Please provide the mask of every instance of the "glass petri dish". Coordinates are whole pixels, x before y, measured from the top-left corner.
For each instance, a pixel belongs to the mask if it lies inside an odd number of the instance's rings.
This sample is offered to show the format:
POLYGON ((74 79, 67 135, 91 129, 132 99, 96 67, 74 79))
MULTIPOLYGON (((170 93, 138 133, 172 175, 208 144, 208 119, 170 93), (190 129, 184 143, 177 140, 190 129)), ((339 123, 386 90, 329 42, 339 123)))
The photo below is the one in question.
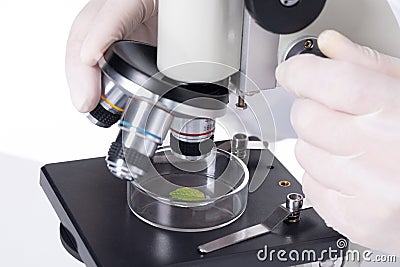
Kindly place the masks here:
POLYGON ((153 167, 147 174, 128 183, 128 203, 131 210, 137 217, 149 224, 164 229, 183 232, 196 232, 212 230, 225 226, 233 222, 241 216, 245 210, 247 204, 249 175, 247 167, 242 160, 228 152, 215 148, 207 158, 191 161, 175 156, 169 147, 158 149, 153 159, 153 167))

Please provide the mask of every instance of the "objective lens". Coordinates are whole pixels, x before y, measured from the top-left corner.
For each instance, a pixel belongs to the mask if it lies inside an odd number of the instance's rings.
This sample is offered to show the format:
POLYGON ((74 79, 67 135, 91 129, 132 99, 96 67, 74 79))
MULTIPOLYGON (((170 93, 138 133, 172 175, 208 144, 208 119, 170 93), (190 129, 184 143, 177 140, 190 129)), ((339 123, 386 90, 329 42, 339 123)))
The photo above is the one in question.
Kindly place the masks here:
POLYGON ((121 117, 124 111, 124 108, 131 94, 127 91, 119 87, 106 75, 102 73, 102 88, 105 93, 101 95, 100 101, 96 108, 88 114, 88 119, 93 123, 101 127, 108 128, 115 124, 121 117))
POLYGON ((116 141, 112 143, 109 149, 106 159, 107 166, 111 173, 115 176, 121 179, 130 180, 133 178, 129 171, 129 170, 126 164, 123 150, 122 137, 122 131, 119 131, 118 137, 117 137, 116 141))
POLYGON ((215 146, 213 140, 215 129, 215 120, 208 118, 193 118, 189 119, 176 117, 173 121, 171 127, 170 145, 172 151, 177 156, 189 160, 197 160, 205 157, 210 154, 210 153, 215 146))
POLYGON ((128 104, 122 120, 120 122, 120 127, 123 132, 123 145, 125 160, 133 176, 134 175, 143 175, 147 170, 151 163, 150 161, 159 145, 161 145, 170 127, 173 118, 168 109, 167 109, 158 103, 154 103, 148 99, 132 97, 128 104))

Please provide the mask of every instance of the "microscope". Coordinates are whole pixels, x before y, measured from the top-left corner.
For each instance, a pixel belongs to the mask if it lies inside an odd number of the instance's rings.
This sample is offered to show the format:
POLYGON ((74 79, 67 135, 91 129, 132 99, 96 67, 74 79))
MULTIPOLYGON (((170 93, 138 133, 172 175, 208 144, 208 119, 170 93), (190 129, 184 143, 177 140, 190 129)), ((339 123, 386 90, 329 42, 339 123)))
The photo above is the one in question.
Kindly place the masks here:
MULTIPOLYGON (((238 95, 236 107, 240 109, 254 108, 246 103, 246 95, 258 94, 262 89, 270 89, 275 87, 274 71, 278 63, 277 52, 279 34, 296 32, 304 28, 317 18, 324 6, 325 1, 304 1, 253 1, 229 0, 183 1, 159 1, 158 47, 132 41, 120 41, 113 44, 98 63, 102 71, 102 97, 96 108, 88 114, 89 120, 100 127, 109 127, 118 122, 120 132, 110 148, 106 160, 108 168, 113 175, 128 182, 128 202, 133 213, 141 219, 163 229, 192 232, 210 230, 232 223, 245 211, 247 200, 248 169, 234 154, 240 153, 231 147, 229 151, 233 153, 228 160, 224 150, 219 150, 213 141, 217 123, 228 111, 229 94, 238 95), (191 194, 204 196, 204 202, 179 202, 179 193, 190 199, 191 194), (160 210, 169 215, 170 221, 159 217, 160 210), (168 150, 165 140, 169 132, 169 145, 168 150), (299 16, 291 15, 288 11, 303 14, 299 16), (239 202, 231 206, 225 204, 234 201, 239 202), (156 153, 162 146, 164 151, 156 153), (171 194, 176 196, 169 202, 171 194), (289 19, 282 20, 285 14, 289 19), (201 210, 195 209, 201 205, 201 210)), ((322 56, 315 37, 309 37, 292 45, 285 58, 304 53, 311 53, 322 56)), ((247 150, 245 132, 231 134, 232 144, 238 144, 243 138, 241 151, 247 150)), ((257 118, 258 123, 264 124, 262 116, 269 116, 263 114, 257 118)), ((247 162, 243 155, 241 161, 247 162)))
MULTIPOLYGON (((119 41, 111 45, 100 60, 102 94, 99 104, 88 115, 89 120, 97 126, 107 128, 117 124, 120 130, 106 157, 45 165, 41 171, 41 184, 61 220, 60 235, 62 243, 69 253, 88 266, 227 266, 255 265, 288 266, 340 258, 348 247, 341 245, 348 240, 326 225, 303 197, 301 186, 269 150, 266 136, 275 131, 267 101, 252 101, 263 97, 261 91, 276 88, 275 69, 278 64, 296 55, 308 53, 323 57, 317 43, 318 27, 334 26, 328 22, 331 17, 329 11, 350 4, 342 0, 159 0, 157 47, 134 41, 119 41), (265 257, 262 261, 258 255, 267 247, 274 250, 305 252, 311 251, 323 257, 311 258, 291 258, 283 261, 275 256, 265 257), (246 109, 252 111, 254 120, 259 126, 258 136, 248 136, 246 129, 247 122, 239 119, 236 113, 246 109), (214 138, 219 129, 224 129, 229 138, 221 141, 214 138), (228 130, 234 117, 241 125, 237 131, 228 130), (234 110, 228 104, 233 95, 237 99, 234 110), (330 249, 336 252, 328 255, 322 252, 330 249)), ((372 5, 354 1, 359 8, 371 9, 372 5)), ((373 4, 386 12, 388 4, 373 4)))

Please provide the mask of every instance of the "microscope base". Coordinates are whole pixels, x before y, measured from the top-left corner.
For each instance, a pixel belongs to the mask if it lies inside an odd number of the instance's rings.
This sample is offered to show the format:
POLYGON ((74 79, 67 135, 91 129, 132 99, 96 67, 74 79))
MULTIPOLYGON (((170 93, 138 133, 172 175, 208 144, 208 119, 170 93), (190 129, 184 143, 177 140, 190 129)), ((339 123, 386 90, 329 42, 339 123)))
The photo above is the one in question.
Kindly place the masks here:
MULTIPOLYGON (((287 194, 293 192, 302 193, 301 186, 277 159, 273 159, 273 166, 262 185, 254 193, 249 193, 247 210, 237 221, 223 228, 207 232, 193 233, 173 232, 156 228, 146 224, 131 213, 126 201, 126 182, 117 179, 108 171, 104 157, 45 165, 41 170, 40 183, 61 221, 60 232, 62 243, 70 254, 90 267, 161 266, 230 266, 290 266, 323 259, 298 258, 293 260, 289 258, 289 251, 296 250, 301 257, 303 251, 314 251, 318 258, 322 251, 330 248, 339 252, 332 255, 340 257, 341 250, 337 246, 337 241, 344 237, 328 227, 313 209, 302 211, 301 222, 292 224, 283 223, 276 228, 273 233, 258 237, 203 256, 196 250, 199 245, 252 225, 260 223, 268 217, 277 206, 284 202, 287 194), (269 257, 264 261, 260 261, 257 256, 258 251, 265 250, 266 245, 273 256, 272 261, 269 257), (286 251, 287 261, 278 261, 277 254, 280 249, 286 251), (278 183, 283 180, 290 182, 290 186, 284 188, 278 183)), ((260 150, 251 150, 249 164, 250 178, 252 176, 260 154, 260 150)), ((272 160, 273 155, 268 150, 267 154, 272 160)), ((322 258, 327 259, 329 254, 325 253, 322 258)))

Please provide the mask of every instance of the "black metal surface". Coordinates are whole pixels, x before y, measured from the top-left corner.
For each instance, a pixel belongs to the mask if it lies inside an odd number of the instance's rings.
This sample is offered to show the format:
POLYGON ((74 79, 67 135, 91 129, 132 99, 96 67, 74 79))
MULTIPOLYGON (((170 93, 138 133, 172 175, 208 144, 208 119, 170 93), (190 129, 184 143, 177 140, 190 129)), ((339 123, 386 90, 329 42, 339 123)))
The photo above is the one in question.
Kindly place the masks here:
MULTIPOLYGON (((288 251, 294 249, 300 253, 304 250, 314 249, 317 253, 330 246, 337 250, 336 242, 341 236, 330 228, 326 227, 321 218, 311 209, 304 211, 300 222, 295 224, 282 223, 272 233, 202 256, 197 250, 197 246, 244 228, 264 221, 277 206, 284 202, 287 194, 293 192, 301 193, 301 186, 282 165, 278 160, 274 159, 273 168, 260 188, 249 195, 247 211, 234 223, 221 229, 199 233, 180 233, 158 229, 146 224, 134 216, 129 209, 126 199, 126 183, 114 178, 109 172, 103 158, 90 159, 45 165, 41 170, 41 184, 61 221, 75 239, 80 257, 87 266, 119 267, 126 266, 230 266, 264 266, 270 264, 274 266, 287 266, 302 263, 293 261, 281 262, 262 262, 257 259, 257 252, 266 245, 271 249, 288 251), (286 188, 278 185, 280 180, 291 181, 291 186, 286 188)), ((249 166, 251 176, 258 159, 259 151, 252 150, 249 166)))
POLYGON ((227 88, 226 89, 228 80, 219 82, 221 84, 199 83, 188 84, 176 81, 169 78, 160 73, 157 67, 157 48, 146 44, 132 41, 119 41, 112 44, 105 54, 104 59, 111 68, 126 78, 158 95, 162 96, 168 99, 181 103, 186 102, 185 104, 197 106, 201 108, 214 109, 222 109, 229 101, 229 92, 227 88), (202 101, 188 101, 190 100, 202 98, 202 101), (206 101, 211 98, 214 101, 206 101))
POLYGON ((324 7, 326 0, 300 0, 296 5, 289 7, 283 5, 280 0, 245 0, 246 7, 251 15, 260 26, 271 32, 279 34, 290 34, 302 30, 313 22, 320 14, 324 7))

